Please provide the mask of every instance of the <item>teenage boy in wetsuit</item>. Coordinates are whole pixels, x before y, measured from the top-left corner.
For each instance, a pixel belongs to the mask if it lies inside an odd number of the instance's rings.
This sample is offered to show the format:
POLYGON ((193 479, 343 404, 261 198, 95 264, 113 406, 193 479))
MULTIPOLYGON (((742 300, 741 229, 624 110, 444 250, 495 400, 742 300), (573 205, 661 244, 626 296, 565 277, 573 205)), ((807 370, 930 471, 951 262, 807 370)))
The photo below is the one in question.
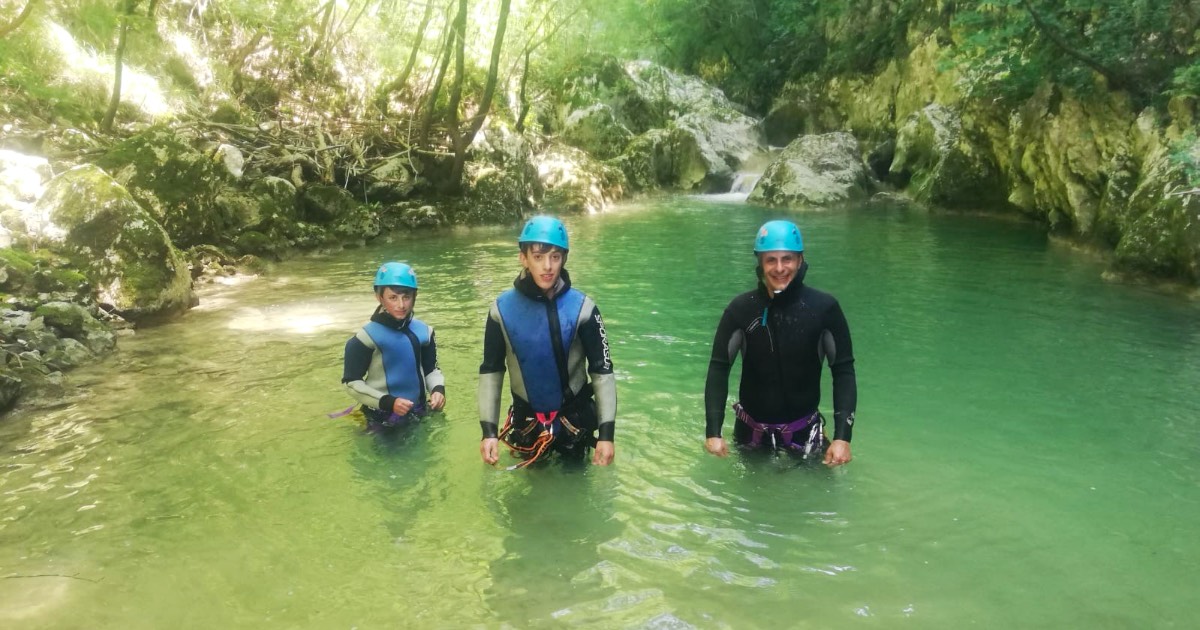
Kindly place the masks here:
POLYGON ((438 366, 436 344, 433 328, 413 316, 418 286, 416 275, 409 265, 397 262, 387 262, 378 269, 373 283, 378 306, 369 321, 345 344, 343 383, 348 393, 361 404, 370 431, 398 426, 429 411, 443 409, 445 402, 444 378, 438 366))
POLYGON ((822 455, 824 464, 837 467, 852 460, 850 444, 857 399, 853 354, 849 327, 835 297, 803 284, 807 269, 800 230, 789 221, 770 221, 760 228, 754 241, 759 285, 755 290, 736 296, 725 309, 716 332, 705 386, 706 450, 716 456, 727 456, 728 448, 722 434, 730 371, 739 352, 743 360, 733 437, 738 445, 784 449, 805 457, 822 455), (833 378, 834 436, 830 443, 824 432, 825 419, 818 411, 822 362, 827 363, 833 378))
POLYGON ((594 446, 592 464, 607 465, 613 461, 616 402, 616 385, 606 334, 600 313, 592 299, 573 287, 565 265, 569 250, 568 233, 560 220, 547 216, 538 216, 527 221, 518 239, 522 269, 510 289, 501 294, 491 307, 486 321, 478 393, 482 439, 480 447, 481 459, 490 466, 498 461, 500 440, 524 460, 513 467, 529 465, 553 450, 570 460, 582 460, 587 448, 594 446), (503 429, 498 425, 504 372, 508 372, 512 403, 503 429))

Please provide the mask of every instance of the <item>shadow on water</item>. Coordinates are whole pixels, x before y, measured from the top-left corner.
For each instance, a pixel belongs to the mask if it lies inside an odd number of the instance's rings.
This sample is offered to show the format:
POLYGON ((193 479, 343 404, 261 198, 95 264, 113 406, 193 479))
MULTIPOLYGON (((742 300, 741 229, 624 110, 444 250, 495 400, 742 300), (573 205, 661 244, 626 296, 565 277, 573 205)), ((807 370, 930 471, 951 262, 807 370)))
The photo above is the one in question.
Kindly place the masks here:
POLYGON ((426 510, 445 500, 445 492, 450 482, 437 454, 437 445, 444 437, 446 423, 442 412, 433 412, 414 422, 409 422, 400 426, 380 429, 367 429, 362 422, 356 422, 352 429, 357 432, 354 440, 356 448, 349 454, 355 475, 369 487, 374 487, 380 498, 378 505, 386 515, 383 523, 393 544, 403 545, 410 537, 409 531, 426 510))
POLYGON ((597 621, 586 614, 595 608, 590 604, 614 595, 617 590, 604 580, 600 547, 618 536, 623 525, 615 518, 610 470, 589 469, 587 464, 554 462, 543 467, 497 474, 484 488, 487 495, 484 500, 493 517, 507 534, 503 542, 503 553, 490 563, 491 584, 484 592, 485 602, 498 619, 519 628, 558 623, 597 621))

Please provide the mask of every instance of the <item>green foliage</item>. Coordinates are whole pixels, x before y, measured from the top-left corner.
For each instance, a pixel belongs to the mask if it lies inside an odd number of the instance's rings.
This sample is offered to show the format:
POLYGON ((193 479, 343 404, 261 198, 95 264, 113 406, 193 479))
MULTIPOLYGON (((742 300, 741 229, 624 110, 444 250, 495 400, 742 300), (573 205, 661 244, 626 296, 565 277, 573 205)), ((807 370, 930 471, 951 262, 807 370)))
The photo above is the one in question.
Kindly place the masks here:
POLYGON ((1183 66, 1175 69, 1171 82, 1171 87, 1168 91, 1169 94, 1179 96, 1200 96, 1200 61, 1195 61, 1189 65, 1183 66))
POLYGON ((759 110, 764 109, 786 81, 811 73, 864 73, 876 71, 894 57, 907 53, 907 34, 911 24, 923 15, 926 0, 850 0, 834 3, 811 0, 654 0, 644 3, 627 0, 611 5, 618 18, 610 19, 605 40, 615 54, 634 57, 648 49, 659 62, 720 85, 731 98, 759 110))
POLYGON ((63 60, 47 46, 48 35, 41 25, 31 20, 7 38, 0 40, 0 109, 17 118, 34 117, 45 119, 64 118, 70 120, 95 120, 105 107, 105 91, 103 85, 66 85, 56 79, 64 69, 63 60))
POLYGON ((83 0, 72 10, 60 9, 55 15, 63 25, 79 42, 98 50, 108 50, 115 44, 120 23, 119 10, 124 3, 113 0, 83 0))
POLYGON ((1174 11, 1171 3, 1158 0, 989 0, 960 3, 952 24, 961 39, 951 59, 962 68, 970 95, 1014 101, 1029 96, 1042 81, 1052 81, 1084 94, 1103 89, 1125 90, 1144 103, 1162 93, 1178 67, 1186 61, 1195 45, 1195 28, 1200 17, 1188 11, 1174 11))

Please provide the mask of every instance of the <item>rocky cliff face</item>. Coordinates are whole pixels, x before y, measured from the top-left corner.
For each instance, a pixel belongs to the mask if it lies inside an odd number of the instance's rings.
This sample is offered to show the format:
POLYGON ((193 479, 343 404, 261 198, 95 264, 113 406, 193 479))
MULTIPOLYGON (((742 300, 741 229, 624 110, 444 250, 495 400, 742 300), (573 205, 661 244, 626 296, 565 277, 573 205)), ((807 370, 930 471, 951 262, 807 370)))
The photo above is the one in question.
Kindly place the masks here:
POLYGON ((821 79, 788 86, 764 121, 766 137, 775 145, 784 145, 800 134, 847 130, 856 136, 875 175, 918 200, 949 208, 1006 208, 1039 219, 1058 232, 1111 249, 1120 268, 1200 282, 1200 197, 1194 166, 1200 163, 1200 144, 1195 133, 1197 105, 1194 99, 1175 98, 1164 111, 1135 108, 1125 93, 1109 91, 1083 98, 1058 85, 1046 84, 1016 108, 970 99, 967 79, 946 66, 937 34, 910 33, 911 53, 872 75, 821 79))

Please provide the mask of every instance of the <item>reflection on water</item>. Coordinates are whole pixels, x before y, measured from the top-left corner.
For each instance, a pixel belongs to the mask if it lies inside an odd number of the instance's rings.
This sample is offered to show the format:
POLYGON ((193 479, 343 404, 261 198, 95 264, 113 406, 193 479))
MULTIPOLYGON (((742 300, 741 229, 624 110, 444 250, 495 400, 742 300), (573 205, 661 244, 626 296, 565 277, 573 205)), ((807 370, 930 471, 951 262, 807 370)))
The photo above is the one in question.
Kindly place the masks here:
POLYGON ((1022 225, 878 210, 792 215, 804 229, 811 283, 838 296, 854 332, 861 398, 853 464, 835 471, 785 458, 703 454, 703 384, 714 326, 729 299, 755 282, 750 246, 755 227, 781 212, 711 200, 664 200, 570 221, 572 278, 604 312, 619 383, 616 465, 610 468, 547 466, 508 473, 479 463, 475 387, 486 308, 518 271, 513 229, 488 229, 408 239, 280 264, 269 276, 204 289, 201 306, 174 323, 123 338, 118 355, 69 377, 82 387, 52 408, 16 411, 0 422, 0 627, 42 628, 283 627, 843 627, 856 623, 926 627, 1184 627, 1196 613, 1189 587, 1198 569, 1200 362, 1197 303, 1099 279, 1102 270, 1022 225), (436 328, 448 408, 384 440, 349 420, 325 415, 350 404, 340 386, 342 345, 375 308, 369 284, 379 262, 408 259, 422 276, 417 314, 436 328))

